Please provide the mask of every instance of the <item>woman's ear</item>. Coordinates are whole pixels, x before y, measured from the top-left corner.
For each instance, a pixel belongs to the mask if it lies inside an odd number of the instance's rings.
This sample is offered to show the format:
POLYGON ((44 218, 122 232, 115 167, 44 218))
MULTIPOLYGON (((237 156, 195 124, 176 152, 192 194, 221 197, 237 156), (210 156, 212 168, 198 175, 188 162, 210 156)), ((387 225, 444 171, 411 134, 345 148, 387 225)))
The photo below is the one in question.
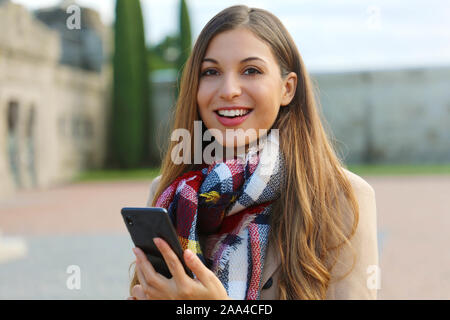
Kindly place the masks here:
POLYGON ((295 72, 290 72, 284 79, 282 79, 283 83, 283 87, 281 101, 281 106, 285 106, 289 104, 292 100, 295 94, 297 85, 297 76, 295 72))

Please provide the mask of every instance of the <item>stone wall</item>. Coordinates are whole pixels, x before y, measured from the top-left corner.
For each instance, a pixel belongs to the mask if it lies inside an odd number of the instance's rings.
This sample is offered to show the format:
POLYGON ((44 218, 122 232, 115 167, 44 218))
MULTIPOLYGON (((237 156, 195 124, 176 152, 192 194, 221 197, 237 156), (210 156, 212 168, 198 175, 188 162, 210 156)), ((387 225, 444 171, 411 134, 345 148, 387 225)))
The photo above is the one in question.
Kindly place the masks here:
POLYGON ((324 116, 337 141, 338 148, 347 161, 353 163, 369 162, 376 163, 450 163, 450 67, 428 68, 326 74, 312 74, 317 83, 324 116))
MULTIPOLYGON (((339 155, 347 163, 409 163, 413 164, 428 163, 450 163, 450 67, 429 68, 331 73, 310 73, 315 86, 323 121, 339 155)), ((153 82, 158 88, 153 94, 158 126, 154 128, 153 136, 158 136, 158 141, 163 141, 168 137, 161 137, 161 132, 158 128, 165 125, 168 120, 168 112, 174 104, 174 75, 170 81, 167 74, 153 76, 153 82)))
POLYGON ((6 198, 17 190, 50 187, 67 181, 86 167, 101 167, 105 156, 106 140, 106 120, 111 72, 110 67, 105 67, 101 73, 83 70, 60 64, 61 44, 59 34, 36 19, 22 6, 7 2, 0 5, 0 194, 0 198, 6 198))

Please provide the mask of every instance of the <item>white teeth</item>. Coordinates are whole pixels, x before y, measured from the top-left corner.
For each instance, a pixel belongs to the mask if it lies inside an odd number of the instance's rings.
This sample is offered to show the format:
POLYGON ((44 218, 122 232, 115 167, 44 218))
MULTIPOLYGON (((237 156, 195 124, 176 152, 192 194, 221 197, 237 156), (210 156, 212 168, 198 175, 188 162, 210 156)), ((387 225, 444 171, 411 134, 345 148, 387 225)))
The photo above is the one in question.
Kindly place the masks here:
POLYGON ((250 112, 249 110, 244 109, 240 109, 238 110, 220 110, 218 111, 219 115, 224 116, 230 117, 237 116, 242 116, 250 112))

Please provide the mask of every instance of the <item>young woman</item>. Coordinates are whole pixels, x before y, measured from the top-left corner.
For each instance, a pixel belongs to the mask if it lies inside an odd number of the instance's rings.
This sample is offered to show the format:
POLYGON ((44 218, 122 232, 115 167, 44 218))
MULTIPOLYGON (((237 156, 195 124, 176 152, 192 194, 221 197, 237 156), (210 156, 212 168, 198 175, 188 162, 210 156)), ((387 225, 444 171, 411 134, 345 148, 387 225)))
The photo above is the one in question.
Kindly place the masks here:
MULTIPOLYGON (((264 10, 234 5, 217 14, 203 29, 184 68, 172 130, 183 129, 194 137, 196 121, 201 121, 204 133, 207 129, 223 149, 214 151, 216 162, 196 164, 194 138, 185 154, 182 163, 173 160, 180 142, 172 140, 162 165, 161 174, 151 185, 148 206, 166 207, 178 234, 186 263, 195 275, 195 280, 188 277, 177 257, 162 239, 154 239, 174 277, 167 279, 155 271, 141 250, 134 248, 137 263, 130 287, 131 299, 376 299, 376 289, 373 283, 373 270, 378 270, 375 197, 373 189, 361 178, 345 169, 330 145, 321 122, 309 76, 293 40, 278 18, 264 10), (257 132, 256 136, 241 136, 243 131, 257 132), (222 157, 231 148, 233 157, 222 157)), ((209 148, 203 143, 201 153, 209 148)))

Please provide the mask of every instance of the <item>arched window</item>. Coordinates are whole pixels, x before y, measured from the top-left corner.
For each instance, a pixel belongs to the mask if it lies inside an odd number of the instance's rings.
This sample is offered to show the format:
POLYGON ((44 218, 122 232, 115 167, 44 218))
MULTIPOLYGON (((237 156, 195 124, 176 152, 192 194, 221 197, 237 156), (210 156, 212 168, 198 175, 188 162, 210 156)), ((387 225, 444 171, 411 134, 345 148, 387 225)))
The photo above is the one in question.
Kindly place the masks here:
POLYGON ((26 126, 26 136, 27 138, 31 138, 34 136, 35 118, 35 107, 33 106, 32 105, 29 111, 26 126))
POLYGON ((19 111, 19 105, 17 101, 10 101, 8 105, 7 114, 7 123, 8 131, 7 138, 8 140, 7 151, 10 167, 11 172, 16 185, 20 189, 22 185, 20 170, 20 163, 19 146, 18 133, 19 111))
POLYGON ((7 116, 8 128, 8 133, 13 134, 17 130, 18 116, 19 106, 17 102, 15 101, 11 101, 8 106, 7 116))
POLYGON ((27 120, 26 125, 26 142, 27 168, 27 172, 30 178, 31 183, 33 187, 37 186, 36 160, 36 128, 35 130, 36 124, 36 114, 35 107, 32 105, 29 111, 27 120))

